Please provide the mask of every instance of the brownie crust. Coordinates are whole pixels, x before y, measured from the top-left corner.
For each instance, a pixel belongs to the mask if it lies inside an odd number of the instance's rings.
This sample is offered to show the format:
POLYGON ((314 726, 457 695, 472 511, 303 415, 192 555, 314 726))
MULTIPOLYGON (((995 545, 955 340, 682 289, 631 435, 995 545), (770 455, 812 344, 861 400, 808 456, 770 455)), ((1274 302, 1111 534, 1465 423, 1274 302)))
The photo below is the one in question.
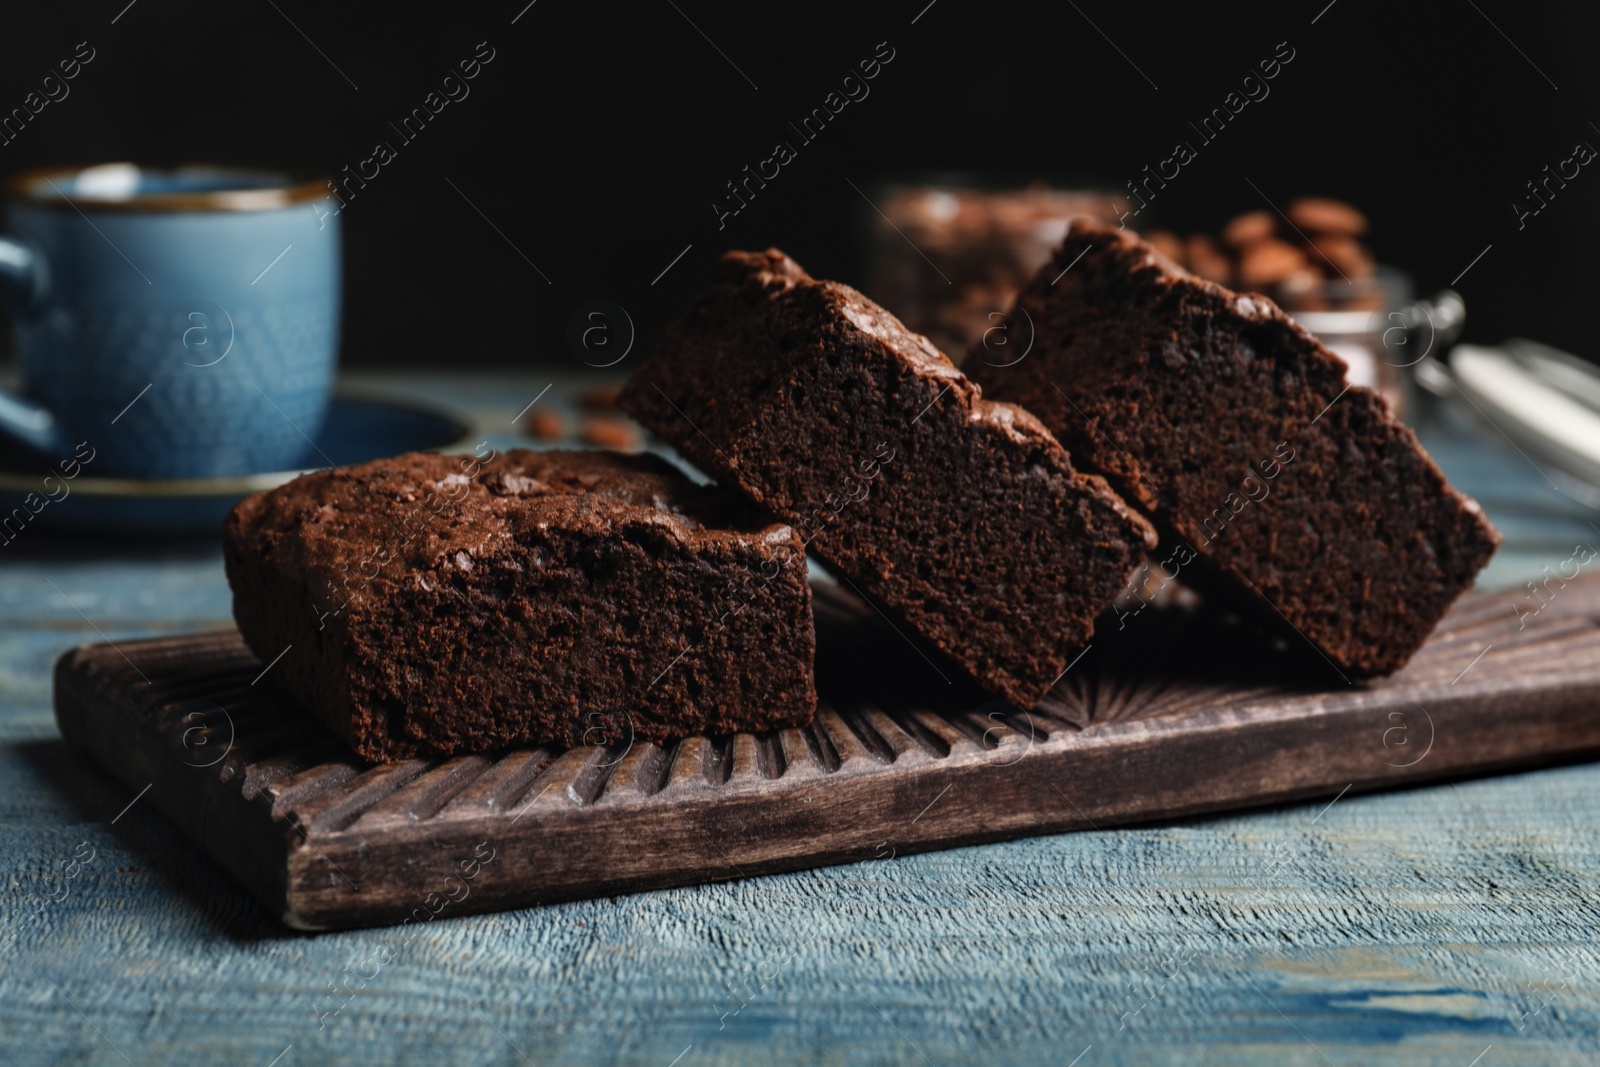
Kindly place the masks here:
POLYGON ((1454 490, 1379 394, 1347 383, 1344 364, 1266 297, 1240 294, 1190 275, 1128 230, 1081 222, 1019 297, 1005 324, 1012 332, 1033 327, 1035 342, 1026 358, 1004 368, 986 362, 982 350, 973 351, 966 368, 990 395, 1028 406, 1084 464, 1102 475, 1160 531, 1172 575, 1213 596, 1229 599, 1299 631, 1342 672, 1357 677, 1387 674, 1403 665, 1491 556, 1500 539, 1475 502, 1454 490))
POLYGON ((1034 706, 1092 635, 1095 619, 1121 590, 1154 533, 1098 479, 1075 471, 1066 453, 1039 421, 1018 407, 984 401, 978 388, 927 341, 848 285, 813 279, 781 251, 725 254, 711 286, 667 332, 657 351, 634 375, 620 396, 621 407, 716 478, 793 526, 808 549, 905 632, 919 637, 981 686, 1023 708, 1034 706))
POLYGON ((694 484, 658 457, 516 450, 484 457, 416 453, 344 470, 313 473, 237 504, 224 524, 225 562, 240 631, 277 682, 367 761, 487 750, 512 745, 662 742, 695 734, 766 730, 809 723, 814 709, 814 636, 803 554, 797 536, 733 496, 694 484))

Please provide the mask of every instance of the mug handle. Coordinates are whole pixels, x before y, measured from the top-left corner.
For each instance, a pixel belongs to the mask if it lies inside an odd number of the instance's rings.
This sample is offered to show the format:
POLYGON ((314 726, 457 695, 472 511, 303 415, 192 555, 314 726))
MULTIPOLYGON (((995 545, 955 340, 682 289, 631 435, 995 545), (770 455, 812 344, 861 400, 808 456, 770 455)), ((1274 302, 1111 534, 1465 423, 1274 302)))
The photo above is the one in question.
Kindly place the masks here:
MULTIPOLYGON (((50 456, 71 453, 72 446, 61 425, 51 411, 36 402, 0 389, 0 432, 50 456)), ((0 236, 0 281, 12 296, 18 315, 28 316, 36 313, 42 304, 47 290, 47 273, 42 255, 32 246, 12 238, 0 236)))

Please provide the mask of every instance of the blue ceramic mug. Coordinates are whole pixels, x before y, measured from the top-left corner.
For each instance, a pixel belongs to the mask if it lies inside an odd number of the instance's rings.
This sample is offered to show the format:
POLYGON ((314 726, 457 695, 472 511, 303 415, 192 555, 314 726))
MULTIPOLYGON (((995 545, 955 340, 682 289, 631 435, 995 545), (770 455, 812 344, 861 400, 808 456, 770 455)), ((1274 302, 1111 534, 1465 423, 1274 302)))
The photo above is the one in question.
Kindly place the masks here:
POLYGON ((99 474, 149 478, 213 477, 323 465, 311 446, 326 415, 336 366, 340 318, 341 255, 337 214, 326 207, 327 184, 271 172, 200 166, 157 169, 119 163, 29 172, 10 181, 6 236, 0 236, 0 276, 10 293, 23 395, 0 392, 0 432, 18 438, 53 460, 71 456, 86 441, 99 474))

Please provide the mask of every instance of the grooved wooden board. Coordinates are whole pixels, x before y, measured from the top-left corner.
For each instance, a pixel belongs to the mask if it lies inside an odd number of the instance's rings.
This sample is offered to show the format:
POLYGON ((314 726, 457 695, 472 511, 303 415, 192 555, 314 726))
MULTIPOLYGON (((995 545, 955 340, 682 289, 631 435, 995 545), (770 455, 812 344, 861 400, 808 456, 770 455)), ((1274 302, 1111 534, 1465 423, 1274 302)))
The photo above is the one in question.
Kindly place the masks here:
POLYGON ((731 878, 1035 834, 1115 825, 1600 755, 1600 575, 1572 581, 1538 599, 1526 589, 1464 597, 1404 672, 1372 684, 1351 686, 1305 646, 1228 618, 1153 608, 1109 622, 1039 706, 1026 713, 967 691, 862 604, 830 587, 817 587, 820 710, 812 727, 656 745, 529 750, 373 766, 360 763, 260 676, 263 667, 233 631, 76 648, 56 665, 56 713, 63 735, 148 798, 291 926, 316 929, 385 924, 731 878))

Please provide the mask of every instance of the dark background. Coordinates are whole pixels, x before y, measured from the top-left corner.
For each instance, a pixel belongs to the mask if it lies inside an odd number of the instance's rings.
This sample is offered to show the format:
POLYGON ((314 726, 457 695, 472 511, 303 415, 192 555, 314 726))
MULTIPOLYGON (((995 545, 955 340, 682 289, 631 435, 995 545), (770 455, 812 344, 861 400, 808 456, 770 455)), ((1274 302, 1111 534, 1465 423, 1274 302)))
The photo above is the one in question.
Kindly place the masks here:
POLYGON ((104 0, 10 4, 0 46, 0 111, 9 111, 84 40, 97 51, 62 101, 49 105, 0 155, 0 173, 43 164, 194 159, 338 171, 389 139, 400 152, 346 209, 346 362, 362 365, 575 363, 564 338, 574 308, 599 298, 629 310, 645 349, 705 279, 713 257, 726 248, 780 245, 816 274, 862 283, 866 206, 853 188, 887 172, 946 170, 1077 177, 1116 188, 1165 156, 1187 128, 1285 40, 1297 57, 1140 219, 1184 231, 1212 228, 1263 203, 1246 178, 1280 205, 1300 193, 1343 197, 1369 213, 1379 258, 1413 272, 1424 291, 1447 284, 1492 243, 1458 287, 1469 303, 1469 341, 1528 335, 1597 359, 1584 292, 1600 223, 1600 167, 1589 167, 1520 232, 1510 204, 1524 183, 1585 139, 1598 147, 1597 6, 1478 0, 1405 4, 1372 0, 1205 4, 1003 3, 954 0, 757 5, 710 0, 645 0, 607 4, 554 0, 403 6, 276 0, 104 0), (726 180, 768 155, 773 142, 883 40, 897 52, 860 103, 852 104, 722 232, 708 204, 726 180), (389 129, 485 40, 496 57, 411 145, 402 145, 389 129), (653 287, 651 281, 689 244, 694 247, 653 287))

